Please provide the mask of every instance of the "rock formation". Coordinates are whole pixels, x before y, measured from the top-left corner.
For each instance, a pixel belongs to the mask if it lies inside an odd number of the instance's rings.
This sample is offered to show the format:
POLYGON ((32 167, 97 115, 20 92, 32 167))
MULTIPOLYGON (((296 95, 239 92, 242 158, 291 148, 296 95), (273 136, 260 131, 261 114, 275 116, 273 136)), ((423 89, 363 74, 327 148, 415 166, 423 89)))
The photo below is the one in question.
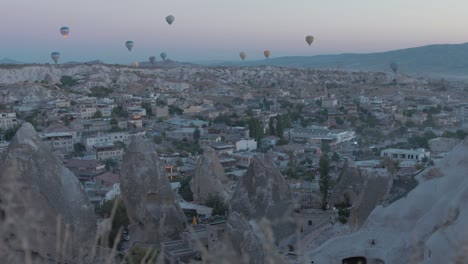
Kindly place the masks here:
POLYGON ((293 208, 293 204, 289 186, 284 177, 280 172, 271 159, 257 156, 253 158, 245 176, 240 181, 236 189, 230 202, 230 212, 238 212, 244 215, 248 219, 260 220, 264 218, 272 223, 272 227, 275 234, 275 240, 277 241, 294 233, 296 227, 291 217, 293 208))
POLYGON ((392 187, 393 177, 384 169, 360 170, 345 165, 338 181, 333 191, 332 204, 336 204, 344 201, 345 195, 349 198, 352 205, 350 216, 348 221, 352 226, 357 227, 361 226, 365 221, 374 208, 381 204, 392 187))
POLYGON ((91 263, 92 248, 95 237, 97 221, 91 205, 77 178, 54 156, 49 146, 39 138, 31 124, 25 122, 17 132, 8 149, 2 156, 0 163, 0 258, 2 263, 91 263))
POLYGON ((196 201, 205 201, 209 193, 217 193, 221 195, 226 200, 228 196, 225 186, 228 184, 228 180, 225 174, 224 169, 220 163, 219 158, 217 154, 212 148, 207 148, 204 153, 202 157, 198 160, 194 176, 190 182, 190 187, 193 193, 194 199, 196 201))
POLYGON ((366 222, 359 231, 347 236, 333 238, 314 251, 308 253, 308 263, 338 263, 347 258, 354 257, 365 257, 369 263, 465 263, 468 256, 467 250, 468 208, 466 201, 468 200, 468 178, 465 174, 468 170, 468 139, 466 139, 452 150, 437 166, 428 168, 420 175, 421 181, 419 185, 402 198, 384 208, 380 206, 373 211, 366 222))
POLYGON ((205 257, 206 263, 224 263, 228 264, 241 263, 263 263, 265 255, 263 251, 262 243, 247 220, 243 216, 236 212, 235 212, 230 215, 224 232, 215 245, 215 247, 210 247, 205 257))
POLYGON ((123 162, 121 172, 121 188, 123 199, 131 225, 130 230, 134 239, 142 243, 159 243, 163 241, 174 239, 178 239, 185 226, 186 220, 184 215, 180 207, 175 200, 175 195, 172 190, 169 180, 165 171, 159 160, 157 153, 145 142, 139 137, 132 137, 131 141, 123 158, 123 162))

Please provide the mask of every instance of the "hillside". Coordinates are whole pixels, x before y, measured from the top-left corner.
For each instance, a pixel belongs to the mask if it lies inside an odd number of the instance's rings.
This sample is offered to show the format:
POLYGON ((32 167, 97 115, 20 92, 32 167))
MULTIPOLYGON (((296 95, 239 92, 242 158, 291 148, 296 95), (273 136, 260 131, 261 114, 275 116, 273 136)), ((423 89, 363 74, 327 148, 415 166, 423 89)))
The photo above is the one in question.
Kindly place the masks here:
POLYGON ((404 49, 378 53, 358 54, 319 55, 315 56, 298 56, 274 58, 268 60, 239 62, 233 63, 222 63, 217 65, 244 65, 248 66, 255 65, 266 65, 303 68, 306 67, 328 69, 360 70, 379 71, 390 71, 389 63, 394 62, 398 64, 400 73, 442 77, 467 78, 468 68, 468 43, 462 44, 451 44, 433 45, 404 49))

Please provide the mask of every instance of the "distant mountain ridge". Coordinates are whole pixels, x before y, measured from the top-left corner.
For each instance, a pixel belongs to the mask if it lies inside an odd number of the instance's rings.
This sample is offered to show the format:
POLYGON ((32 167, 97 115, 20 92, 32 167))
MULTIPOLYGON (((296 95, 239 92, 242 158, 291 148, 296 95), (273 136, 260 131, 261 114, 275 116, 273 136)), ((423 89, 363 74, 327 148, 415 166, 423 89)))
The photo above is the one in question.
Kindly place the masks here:
POLYGON ((463 77, 468 78, 468 43, 462 44, 441 44, 424 46, 383 52, 362 54, 350 53, 331 55, 301 56, 296 56, 273 58, 267 60, 236 62, 229 62, 213 64, 213 66, 244 66, 265 65, 289 67, 302 68, 336 69, 351 70, 379 71, 390 72, 390 62, 396 62, 398 66, 398 72, 406 74, 412 74, 432 76, 463 77))
MULTIPOLYGON (((371 53, 349 53, 330 55, 302 56, 292 56, 273 58, 266 60, 259 60, 233 61, 219 61, 179 62, 170 60, 158 61, 153 65, 146 61, 139 62, 139 67, 154 67, 173 68, 187 66, 192 67, 197 65, 202 66, 211 66, 215 67, 220 66, 255 66, 266 65, 283 67, 302 68, 331 69, 336 69, 356 71, 367 71, 390 72, 390 63, 395 62, 398 66, 398 73, 431 77, 458 78, 468 79, 468 43, 461 44, 438 44, 383 52, 371 53)), ((107 63, 97 60, 86 62, 80 62, 74 61, 62 63, 63 64, 105 64, 107 63)), ((7 58, 0 60, 0 65, 26 64, 7 58)))
POLYGON ((0 60, 0 65, 3 64, 24 64, 24 63, 10 59, 11 58, 4 58, 0 60))

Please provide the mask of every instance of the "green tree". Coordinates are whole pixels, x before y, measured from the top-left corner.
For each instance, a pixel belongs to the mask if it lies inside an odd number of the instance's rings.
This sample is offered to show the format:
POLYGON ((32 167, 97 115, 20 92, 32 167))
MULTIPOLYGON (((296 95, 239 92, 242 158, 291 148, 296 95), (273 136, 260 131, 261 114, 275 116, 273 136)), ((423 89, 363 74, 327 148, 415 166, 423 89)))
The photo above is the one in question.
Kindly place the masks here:
POLYGON ((162 136, 157 135, 153 137, 153 139, 154 143, 159 144, 161 144, 163 140, 162 136))
POLYGON ((226 206, 224 203, 223 199, 219 193, 209 193, 208 196, 205 201, 205 205, 209 207, 213 208, 213 215, 225 215, 226 210, 226 206))
POLYGON ((158 253, 156 249, 152 247, 151 248, 147 248, 135 246, 131 248, 129 253, 125 255, 125 263, 132 264, 155 264, 157 263, 157 259, 158 253))
POLYGON ((185 177, 180 183, 179 193, 184 200, 189 202, 192 201, 193 201, 193 193, 190 188, 190 183, 191 177, 185 177))
POLYGON ((146 114, 149 116, 153 116, 152 107, 151 108, 151 103, 147 102, 143 102, 141 105, 143 109, 144 108, 146 110, 146 114))
POLYGON ((112 89, 103 87, 93 87, 89 90, 92 92, 88 95, 95 97, 102 98, 109 96, 113 91, 112 89))
POLYGON ((106 159, 104 162, 106 170, 109 171, 112 169, 110 168, 115 168, 119 165, 118 164, 114 159, 106 159))
POLYGON ((325 153, 320 157, 319 166, 320 180, 319 184, 320 190, 322 194, 322 210, 326 211, 327 207, 327 204, 329 196, 329 192, 331 187, 331 179, 329 174, 330 168, 330 163, 329 158, 327 153, 325 153))
POLYGON ((264 135, 263 127, 259 119, 257 118, 250 118, 250 120, 248 121, 249 131, 249 136, 257 140, 258 143, 263 137, 264 135))
POLYGON ((201 134, 200 130, 197 128, 194 130, 193 137, 194 142, 198 142, 200 138, 201 134))
POLYGON ((62 83, 58 86, 62 88, 66 87, 70 87, 75 85, 79 83, 70 76, 67 76, 65 75, 60 78, 60 83, 62 83))
POLYGON ((325 141, 322 141, 321 148, 322 152, 327 153, 331 151, 331 149, 329 143, 325 141))
POLYGON ((182 115, 184 111, 180 108, 174 105, 169 105, 168 110, 169 114, 172 115, 182 115))
POLYGON ((6 130, 4 133, 4 140, 9 141, 11 141, 15 135, 17 131, 20 127, 20 125, 16 125, 18 126, 15 126, 6 130))
POLYGON ((128 113, 125 108, 121 105, 117 106, 118 107, 113 108, 112 112, 112 116, 115 117, 128 117, 128 113))
POLYGON ((340 158, 339 154, 337 152, 333 152, 332 157, 332 161, 337 162, 339 162, 340 158))
POLYGON ((345 193, 344 198, 345 199, 344 201, 337 204, 335 204, 335 206, 338 210, 338 220, 343 224, 345 224, 348 220, 350 213, 350 208, 352 205, 350 201, 349 195, 346 195, 345 193))
POLYGON ((86 151, 86 146, 79 142, 74 144, 74 155, 79 156, 83 156, 85 151, 86 151))
POLYGON ((99 110, 98 110, 93 114, 92 118, 97 119, 98 118, 102 118, 102 112, 99 110))
POLYGON ((276 144, 277 146, 286 145, 289 143, 287 139, 284 138, 280 138, 276 144))
POLYGON ((120 242, 115 240, 120 230, 127 228, 129 224, 129 220, 127 215, 126 208, 122 200, 118 198, 112 200, 104 202, 100 209, 100 216, 107 218, 112 217, 112 227, 108 239, 109 247, 113 246, 115 242, 120 242))
POLYGON ((274 122, 274 118, 270 118, 269 121, 269 134, 272 135, 276 135, 276 132, 274 122))

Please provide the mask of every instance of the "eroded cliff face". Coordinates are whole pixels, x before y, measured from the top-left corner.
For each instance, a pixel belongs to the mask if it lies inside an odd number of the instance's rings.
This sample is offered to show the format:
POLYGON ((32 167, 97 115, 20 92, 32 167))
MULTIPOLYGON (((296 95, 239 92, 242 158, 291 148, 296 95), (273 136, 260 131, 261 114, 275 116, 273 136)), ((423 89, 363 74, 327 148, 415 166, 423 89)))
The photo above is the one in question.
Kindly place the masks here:
POLYGON ((381 204, 384 201, 392 186, 393 176, 385 169, 364 169, 360 170, 350 167, 346 164, 343 168, 338 181, 333 191, 332 204, 337 204, 346 200, 345 196, 348 197, 352 206, 350 216, 348 220, 349 224, 356 228, 360 227, 366 220, 374 208, 381 204))
POLYGON ((133 239, 142 243, 159 243, 168 240, 179 239, 181 233, 185 227, 186 220, 182 210, 175 200, 175 195, 172 190, 169 180, 165 171, 159 160, 157 153, 145 142, 139 137, 132 137, 131 142, 128 147, 124 156, 121 172, 121 188, 123 199, 127 209, 127 213, 131 223, 130 227, 133 239))
POLYGON ((71 172, 56 158, 47 144, 43 143, 30 123, 24 123, 17 132, 8 149, 1 157, 0 166, 0 259, 5 263, 92 263, 91 257, 94 244, 97 223, 93 208, 75 175, 71 172))
POLYGON ((194 176, 190 182, 190 187, 193 193, 195 201, 204 202, 210 193, 216 193, 220 195, 226 200, 228 197, 228 193, 226 189, 228 182, 224 169, 220 163, 219 158, 217 154, 212 148, 207 148, 204 153, 202 157, 198 160, 194 176))
POLYGON ((312 252, 306 252, 309 262, 322 263, 338 263, 349 257, 363 256, 370 262, 385 263, 464 263, 468 257, 467 248, 466 230, 468 230, 468 187, 468 140, 464 140, 447 155, 445 159, 436 166, 426 169, 420 176, 421 183, 405 197, 385 207, 379 206, 373 211, 364 225, 356 232, 350 235, 333 238, 312 252))
POLYGON ((293 203, 289 186, 284 177, 269 157, 261 156, 253 159, 248 169, 246 174, 240 181, 236 189, 230 202, 230 212, 237 212, 242 214, 248 219, 260 220, 265 219, 271 222, 276 241, 282 239, 294 233, 296 225, 292 218, 293 203))

